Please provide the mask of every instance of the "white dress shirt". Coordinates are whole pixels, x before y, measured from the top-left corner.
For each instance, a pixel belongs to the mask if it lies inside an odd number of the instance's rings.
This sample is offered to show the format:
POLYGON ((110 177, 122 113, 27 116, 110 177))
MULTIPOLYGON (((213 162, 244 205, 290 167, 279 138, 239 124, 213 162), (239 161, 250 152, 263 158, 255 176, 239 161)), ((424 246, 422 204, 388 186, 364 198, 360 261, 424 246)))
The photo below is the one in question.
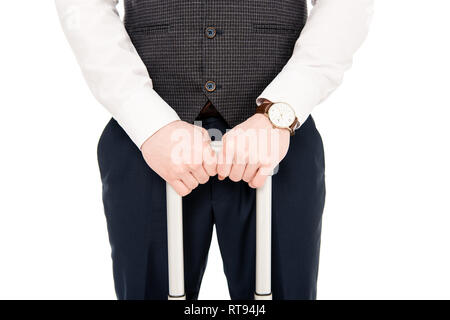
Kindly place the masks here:
MULTIPOLYGON (((63 28, 89 86, 97 100, 105 106, 139 148, 151 136, 162 127, 179 118, 176 112, 153 90, 152 81, 144 64, 135 49, 116 10, 118 0, 55 0, 57 9, 63 28)), ((341 84, 345 71, 351 66, 353 56, 366 37, 373 10, 373 0, 312 0, 315 5, 297 42, 292 56, 284 68, 256 100, 259 105, 263 97, 273 102, 285 102, 293 107, 299 120, 303 123, 316 105, 322 101, 341 84)))

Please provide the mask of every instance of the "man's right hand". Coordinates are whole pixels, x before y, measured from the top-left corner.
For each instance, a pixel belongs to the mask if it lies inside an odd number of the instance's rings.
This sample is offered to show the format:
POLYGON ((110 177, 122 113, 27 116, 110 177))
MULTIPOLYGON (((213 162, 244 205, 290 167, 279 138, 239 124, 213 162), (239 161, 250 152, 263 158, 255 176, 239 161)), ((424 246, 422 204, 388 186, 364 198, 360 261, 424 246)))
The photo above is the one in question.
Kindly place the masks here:
POLYGON ((142 153, 145 160, 150 167, 167 182, 170 184, 179 195, 184 196, 188 194, 200 184, 206 183, 209 179, 209 177, 217 174, 217 158, 210 145, 211 141, 208 132, 202 128, 183 121, 174 121, 165 126, 158 131, 145 141, 141 148, 142 153))

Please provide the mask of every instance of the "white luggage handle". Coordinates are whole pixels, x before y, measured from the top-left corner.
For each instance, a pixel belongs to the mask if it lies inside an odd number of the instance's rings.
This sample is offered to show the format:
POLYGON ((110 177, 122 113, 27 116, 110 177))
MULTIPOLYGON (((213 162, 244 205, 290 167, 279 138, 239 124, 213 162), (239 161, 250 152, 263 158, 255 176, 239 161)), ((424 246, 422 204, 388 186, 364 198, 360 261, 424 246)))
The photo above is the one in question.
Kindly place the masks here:
MULTIPOLYGON (((272 197, 272 177, 268 176, 263 187, 256 190, 256 269, 255 300, 272 300, 271 283, 271 239, 272 223, 271 219, 272 197)), ((167 208, 168 259, 169 287, 169 300, 186 300, 184 284, 184 267, 183 244, 182 202, 182 199, 168 183, 166 186, 167 208)), ((212 142, 211 146, 217 153, 220 148, 220 142, 212 142)))

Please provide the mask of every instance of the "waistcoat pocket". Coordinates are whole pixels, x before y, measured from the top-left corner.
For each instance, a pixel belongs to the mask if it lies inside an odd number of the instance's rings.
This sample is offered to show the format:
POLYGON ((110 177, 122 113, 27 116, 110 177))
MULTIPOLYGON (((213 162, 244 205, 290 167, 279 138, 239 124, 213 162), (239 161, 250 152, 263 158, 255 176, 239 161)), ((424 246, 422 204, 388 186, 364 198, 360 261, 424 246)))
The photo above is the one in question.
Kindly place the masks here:
POLYGON ((255 23, 251 26, 253 26, 254 31, 259 33, 276 34, 295 34, 299 32, 299 28, 295 28, 295 26, 285 25, 280 24, 276 23, 255 23))
POLYGON ((154 33, 170 32, 173 28, 173 26, 169 24, 150 24, 152 25, 131 26, 127 26, 127 31, 130 35, 131 36, 150 35, 154 33))

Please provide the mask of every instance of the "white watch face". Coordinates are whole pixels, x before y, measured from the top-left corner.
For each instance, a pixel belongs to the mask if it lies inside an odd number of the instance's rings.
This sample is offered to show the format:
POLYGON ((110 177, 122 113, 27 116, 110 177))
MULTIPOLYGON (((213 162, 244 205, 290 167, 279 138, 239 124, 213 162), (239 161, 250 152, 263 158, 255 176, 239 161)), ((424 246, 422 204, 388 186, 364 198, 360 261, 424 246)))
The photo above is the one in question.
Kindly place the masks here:
POLYGON ((268 112, 268 114, 269 118, 274 125, 281 128, 289 128, 294 122, 296 117, 293 109, 289 104, 283 103, 274 103, 270 108, 268 112))

